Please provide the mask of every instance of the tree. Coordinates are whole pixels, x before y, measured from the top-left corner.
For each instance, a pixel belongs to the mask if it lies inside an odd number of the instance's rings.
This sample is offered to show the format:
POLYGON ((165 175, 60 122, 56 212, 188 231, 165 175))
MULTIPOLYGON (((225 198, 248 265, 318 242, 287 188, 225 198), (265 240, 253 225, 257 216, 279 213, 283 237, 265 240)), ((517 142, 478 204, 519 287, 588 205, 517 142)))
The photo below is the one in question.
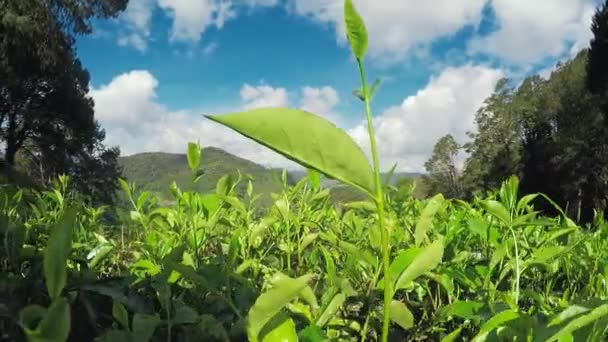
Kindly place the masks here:
POLYGON ((456 166, 455 159, 458 154, 460 147, 454 139, 452 135, 448 134, 440 138, 433 148, 433 153, 430 159, 424 165, 428 175, 424 176, 424 181, 428 189, 429 193, 442 193, 445 197, 454 198, 461 197, 463 192, 460 180, 460 175, 456 166))
POLYGON ((469 156, 465 163, 465 167, 463 179, 467 194, 499 187, 503 180, 512 175, 518 175, 521 155, 520 137, 521 133, 520 118, 513 105, 515 93, 514 89, 510 87, 508 79, 502 79, 497 84, 494 92, 484 103, 475 115, 476 132, 470 132, 469 137, 473 140, 464 145, 465 149, 469 156))
POLYGON ((608 90, 608 0, 602 6, 598 7, 592 21, 591 29, 593 36, 590 45, 589 56, 587 64, 587 86, 592 93, 606 95, 608 90))
MULTIPOLYGON (((74 49, 74 35, 91 33, 91 19, 115 16, 126 7, 127 0, 0 0, 0 144, 4 149, 3 162, 14 168, 17 154, 38 166, 32 169, 35 176, 42 181, 63 173, 70 175, 83 170, 85 164, 90 167, 96 163, 110 174, 117 173, 107 168, 118 164, 109 160, 118 156, 116 148, 108 150, 100 143, 106 135, 94 118, 93 101, 88 95, 89 75, 78 59, 74 49)), ((98 194, 114 192, 110 190, 94 192, 98 194)), ((115 186, 115 181, 103 186, 115 186)), ((85 191, 92 192, 83 185, 85 191)))
POLYGON ((605 133, 606 119, 602 113, 598 97, 590 93, 587 87, 587 72, 588 50, 583 50, 575 58, 560 65, 552 74, 550 79, 536 90, 538 99, 536 114, 532 116, 525 122, 523 172, 522 188, 529 192, 542 192, 554 198, 560 205, 568 207, 570 215, 585 222, 592 220, 594 209, 604 210, 606 206, 605 200, 608 193, 608 140, 605 133))

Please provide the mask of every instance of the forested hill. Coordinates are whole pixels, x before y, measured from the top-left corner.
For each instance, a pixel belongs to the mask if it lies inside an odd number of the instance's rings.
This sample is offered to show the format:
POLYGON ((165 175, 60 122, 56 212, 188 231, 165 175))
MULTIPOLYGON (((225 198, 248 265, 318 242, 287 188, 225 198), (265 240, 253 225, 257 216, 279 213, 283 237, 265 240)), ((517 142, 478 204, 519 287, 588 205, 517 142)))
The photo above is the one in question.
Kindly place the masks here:
POLYGON ((135 182, 139 189, 158 193, 168 199, 170 195, 169 188, 173 180, 182 189, 193 189, 204 192, 214 189, 218 180, 226 174, 237 176, 239 171, 243 174, 252 175, 254 180, 253 185, 256 193, 266 193, 280 190, 280 184, 276 176, 280 176, 279 172, 231 154, 221 149, 213 147, 206 147, 201 152, 201 164, 203 175, 194 188, 191 172, 188 167, 187 159, 185 154, 177 154, 157 152, 140 153, 119 158, 119 163, 123 169, 123 176, 130 182, 135 182))
MULTIPOLYGON (((170 199, 169 187, 174 180, 181 189, 195 189, 201 192, 213 190, 217 182, 223 175, 230 174, 236 177, 239 171, 244 175, 248 174, 253 177, 254 193, 265 194, 272 192, 278 192, 280 188, 280 178, 282 169, 268 168, 246 159, 236 156, 216 147, 207 147, 201 150, 201 163, 203 175, 194 187, 191 172, 188 167, 186 154, 155 152, 140 153, 128 156, 119 157, 118 161, 123 170, 122 175, 130 182, 134 182, 138 189, 158 193, 165 199, 170 199)), ((322 185, 333 188, 334 198, 340 201, 360 198, 360 194, 353 188, 340 186, 336 181, 325 179, 322 185)), ((412 173, 396 172, 391 179, 392 185, 405 178, 419 179, 422 174, 412 173)), ((306 176, 306 171, 295 170, 297 171, 288 171, 288 184, 294 184, 299 180, 306 176)))

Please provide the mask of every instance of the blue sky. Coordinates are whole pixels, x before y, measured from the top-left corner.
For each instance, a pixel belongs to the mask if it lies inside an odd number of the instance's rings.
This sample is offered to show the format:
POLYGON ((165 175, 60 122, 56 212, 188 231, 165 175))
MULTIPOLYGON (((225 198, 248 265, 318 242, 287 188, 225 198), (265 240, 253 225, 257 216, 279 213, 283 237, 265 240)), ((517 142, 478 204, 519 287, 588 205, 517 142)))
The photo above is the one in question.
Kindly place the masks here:
MULTIPOLYGON (((188 141, 200 140, 201 144, 218 146, 238 155, 267 165, 293 167, 290 162, 201 117, 202 113, 221 113, 263 106, 291 106, 311 111, 332 121, 345 130, 367 151, 368 147, 361 104, 351 95, 359 81, 356 67, 344 38, 341 0, 131 0, 128 9, 118 19, 95 22, 95 33, 78 39, 78 54, 91 74, 91 95, 96 103, 96 116, 107 132, 106 144, 120 146, 123 154, 151 151, 183 152, 188 141)), ((400 171, 421 171, 435 141, 450 132, 462 143, 466 140, 466 131, 473 129, 473 116, 501 77, 511 77, 515 82, 532 73, 547 75, 556 61, 565 59, 587 45, 590 38, 589 24, 598 0, 436 0, 421 2, 414 0, 354 0, 368 26, 370 44, 366 63, 368 79, 381 78, 384 82, 373 104, 381 161, 385 167, 397 162, 400 171)))

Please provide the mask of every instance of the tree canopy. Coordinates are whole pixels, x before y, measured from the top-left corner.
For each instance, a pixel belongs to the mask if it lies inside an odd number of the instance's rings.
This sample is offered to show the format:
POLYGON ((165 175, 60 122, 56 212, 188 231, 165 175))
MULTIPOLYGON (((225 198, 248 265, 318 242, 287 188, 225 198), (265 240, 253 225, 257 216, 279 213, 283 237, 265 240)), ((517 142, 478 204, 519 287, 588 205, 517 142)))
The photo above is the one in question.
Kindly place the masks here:
MULTIPOLYGON (((0 0, 0 146, 4 148, 3 162, 14 167, 17 158, 21 158, 33 177, 42 182, 61 174, 68 174, 82 181, 73 183, 87 195, 110 193, 114 191, 92 190, 91 183, 100 186, 114 186, 115 182, 97 183, 82 176, 88 174, 100 176, 100 171, 104 170, 109 177, 119 176, 116 159, 120 152, 117 148, 107 149, 102 143, 105 133, 94 118, 94 102, 88 95, 89 74, 78 59, 74 47, 75 36, 92 32, 91 19, 115 16, 126 7, 127 0, 0 0)), ((96 200, 109 200, 95 195, 96 200)))

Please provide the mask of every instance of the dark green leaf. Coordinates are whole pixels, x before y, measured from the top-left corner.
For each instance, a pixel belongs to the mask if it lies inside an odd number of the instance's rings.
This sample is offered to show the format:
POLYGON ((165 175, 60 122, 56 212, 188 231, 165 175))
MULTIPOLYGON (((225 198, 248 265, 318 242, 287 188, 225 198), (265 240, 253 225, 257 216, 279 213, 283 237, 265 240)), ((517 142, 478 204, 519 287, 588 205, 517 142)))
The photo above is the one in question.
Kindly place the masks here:
POLYGON ((160 323, 161 321, 158 315, 152 315, 136 313, 133 318, 132 327, 132 331, 134 340, 137 341, 146 342, 150 340, 154 334, 156 328, 160 323))
POLYGON ((61 293, 67 281, 67 260, 71 250, 72 234, 73 227, 76 219, 77 211, 74 207, 65 211, 64 215, 60 218, 58 223, 52 228, 44 256, 44 260, 43 264, 45 279, 49 295, 53 299, 57 298, 61 293))

